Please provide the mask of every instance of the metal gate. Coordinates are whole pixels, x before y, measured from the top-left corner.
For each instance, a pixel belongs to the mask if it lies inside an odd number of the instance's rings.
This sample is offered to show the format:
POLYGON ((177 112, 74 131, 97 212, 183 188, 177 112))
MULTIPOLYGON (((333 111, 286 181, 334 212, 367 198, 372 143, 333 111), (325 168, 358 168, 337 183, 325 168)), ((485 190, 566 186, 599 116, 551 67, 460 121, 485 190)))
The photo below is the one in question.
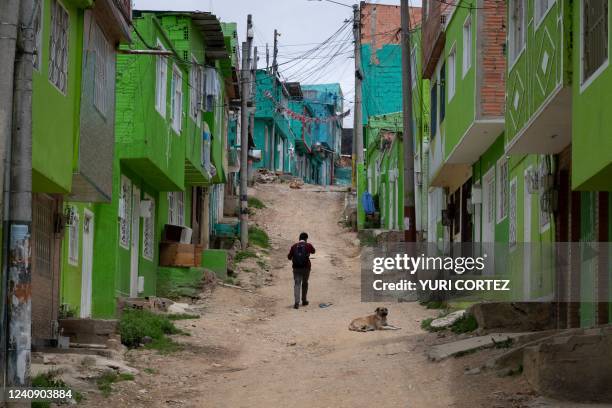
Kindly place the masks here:
POLYGON ((55 233, 55 220, 61 204, 60 200, 45 194, 33 194, 32 231, 32 334, 34 342, 40 344, 43 340, 56 338, 56 332, 59 307, 59 265, 60 235, 55 233))

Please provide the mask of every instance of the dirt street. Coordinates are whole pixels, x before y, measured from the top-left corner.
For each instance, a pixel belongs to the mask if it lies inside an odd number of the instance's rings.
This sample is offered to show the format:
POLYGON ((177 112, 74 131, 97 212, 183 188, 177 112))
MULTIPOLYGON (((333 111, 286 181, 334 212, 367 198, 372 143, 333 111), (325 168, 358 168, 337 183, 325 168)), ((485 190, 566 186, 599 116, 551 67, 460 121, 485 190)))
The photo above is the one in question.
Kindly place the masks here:
MULTIPOLYGON (((134 380, 116 384, 110 397, 89 396, 86 406, 201 407, 289 407, 295 408, 344 407, 430 407, 521 406, 520 401, 530 398, 519 393, 525 387, 521 380, 479 375, 466 377, 464 370, 482 363, 482 353, 436 363, 427 362, 424 352, 426 345, 439 340, 440 336, 420 330, 420 321, 437 313, 414 303, 389 303, 389 322, 403 330, 360 333, 348 331, 347 326, 353 318, 371 313, 380 304, 362 303, 360 299, 359 251, 355 234, 343 228, 339 223, 345 193, 314 186, 292 191, 286 184, 257 185, 252 192, 266 204, 267 208, 257 211, 252 220, 269 233, 272 243, 270 251, 259 251, 260 259, 268 264, 272 278, 251 292, 220 286, 198 306, 204 315, 199 319, 177 322, 191 335, 176 337, 186 348, 169 356, 150 351, 131 350, 128 361, 142 372, 134 380), (289 247, 302 231, 306 231, 317 251, 312 260, 313 268, 310 281, 309 306, 293 310, 291 266, 286 257, 289 247), (330 307, 320 308, 321 303, 331 303, 330 307)), ((249 272, 242 272, 237 278, 247 283, 249 272)))

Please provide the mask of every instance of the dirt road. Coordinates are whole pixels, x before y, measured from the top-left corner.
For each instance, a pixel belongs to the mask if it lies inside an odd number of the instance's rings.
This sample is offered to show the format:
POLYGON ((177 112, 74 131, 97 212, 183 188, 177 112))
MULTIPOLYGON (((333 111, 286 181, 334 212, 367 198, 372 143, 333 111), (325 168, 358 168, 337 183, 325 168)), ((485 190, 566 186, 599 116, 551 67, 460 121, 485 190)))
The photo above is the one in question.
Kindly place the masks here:
MULTIPOLYGON (((165 356, 149 351, 133 351, 128 354, 132 364, 142 371, 133 382, 118 383, 110 398, 93 398, 88 401, 89 406, 204 407, 308 407, 403 407, 521 406, 504 402, 494 405, 501 397, 493 395, 507 380, 494 378, 485 383, 479 376, 465 376, 463 370, 473 362, 455 359, 435 364, 428 362, 423 353, 425 346, 437 335, 421 331, 419 321, 435 314, 414 303, 383 304, 390 309, 389 321, 403 330, 360 333, 348 331, 347 326, 353 318, 371 313, 379 304, 362 303, 360 299, 359 248, 355 242, 356 236, 338 224, 345 195, 338 191, 322 191, 320 187, 306 186, 300 190, 290 190, 286 184, 259 185, 253 191, 268 207, 258 211, 252 220, 269 233, 273 245, 268 253, 260 251, 260 266, 267 262, 272 279, 253 292, 219 287, 201 305, 203 317, 178 323, 192 335, 178 338, 186 346, 183 351, 165 356), (292 307, 292 272, 286 256, 289 247, 302 231, 307 231, 316 249, 310 283, 310 305, 295 311, 292 307), (322 303, 333 303, 325 309, 318 306, 322 303)), ((237 277, 246 283, 249 279, 247 271, 237 277)))

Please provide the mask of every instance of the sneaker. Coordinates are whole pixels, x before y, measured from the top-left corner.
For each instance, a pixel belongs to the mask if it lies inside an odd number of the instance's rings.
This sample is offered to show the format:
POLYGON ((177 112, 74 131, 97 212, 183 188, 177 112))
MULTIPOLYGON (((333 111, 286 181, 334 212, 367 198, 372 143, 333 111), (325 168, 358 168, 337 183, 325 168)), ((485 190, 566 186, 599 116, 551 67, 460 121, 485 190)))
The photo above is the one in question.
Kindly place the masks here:
POLYGON ((310 303, 308 301, 302 301, 302 306, 306 306, 310 303))
POLYGON ((299 309, 299 303, 295 303, 293 307, 295 309, 299 309))

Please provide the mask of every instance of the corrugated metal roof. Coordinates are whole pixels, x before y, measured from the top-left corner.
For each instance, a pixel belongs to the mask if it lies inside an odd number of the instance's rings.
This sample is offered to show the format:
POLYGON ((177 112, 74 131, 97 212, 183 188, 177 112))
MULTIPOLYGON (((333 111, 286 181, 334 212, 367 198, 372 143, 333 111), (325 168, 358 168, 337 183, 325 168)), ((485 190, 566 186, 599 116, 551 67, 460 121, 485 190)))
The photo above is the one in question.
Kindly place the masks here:
POLYGON ((218 59, 229 58, 229 54, 226 45, 222 27, 220 21, 214 14, 207 12, 192 12, 190 14, 193 24, 201 31, 206 43, 206 57, 212 59, 218 59))

